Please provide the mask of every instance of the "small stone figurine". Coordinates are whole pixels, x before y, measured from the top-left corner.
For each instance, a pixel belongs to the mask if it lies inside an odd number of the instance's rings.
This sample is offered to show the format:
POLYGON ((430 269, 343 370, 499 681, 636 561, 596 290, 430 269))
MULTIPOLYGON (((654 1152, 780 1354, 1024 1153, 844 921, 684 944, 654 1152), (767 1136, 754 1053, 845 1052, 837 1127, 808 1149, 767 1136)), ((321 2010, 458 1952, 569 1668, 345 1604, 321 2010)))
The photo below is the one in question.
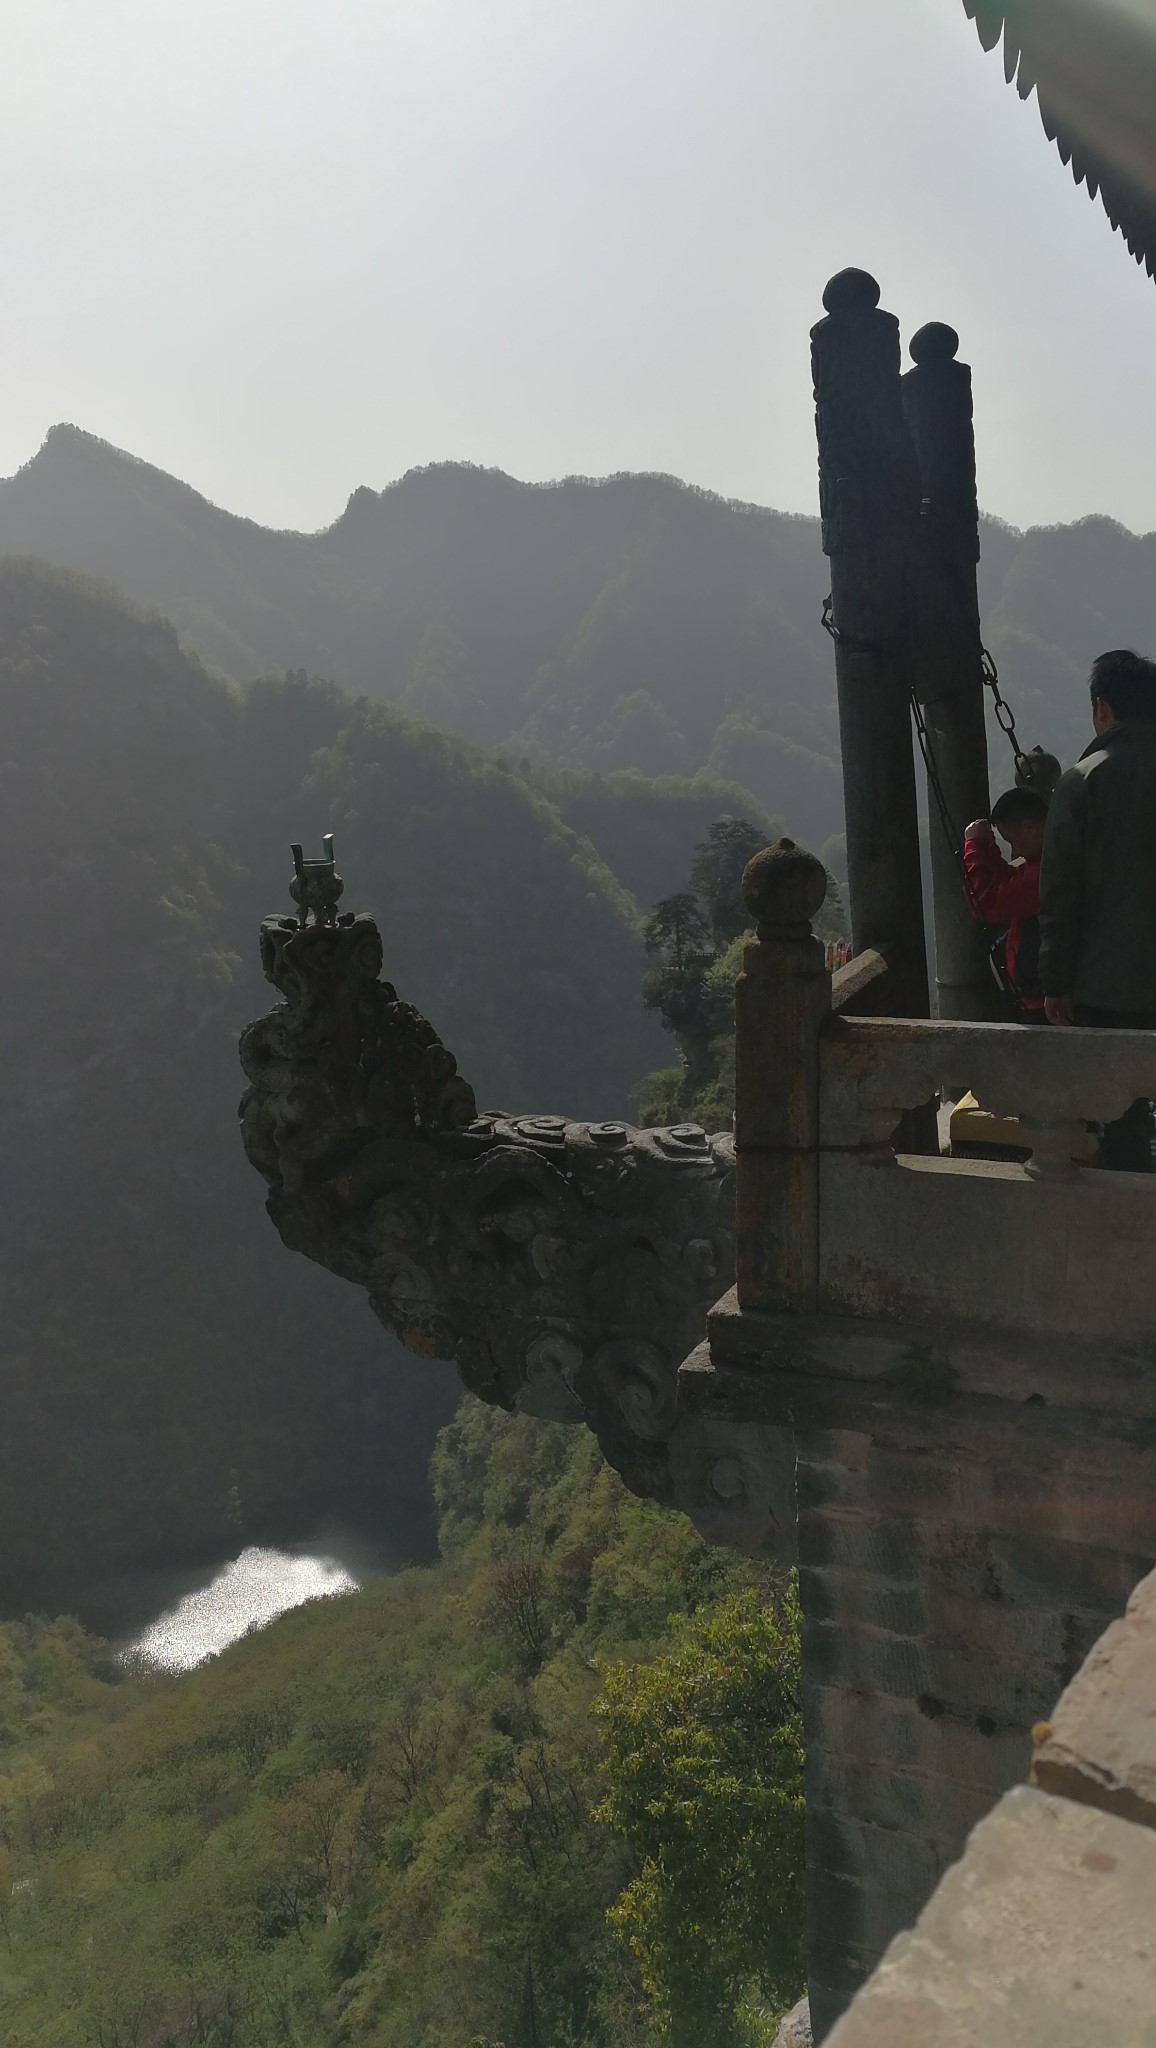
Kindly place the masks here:
POLYGON ((301 844, 292 844, 291 849, 294 865, 294 877, 289 886, 290 897, 298 907, 300 928, 305 929, 311 910, 316 924, 333 925, 337 923, 337 904, 343 892, 344 884, 335 867, 333 834, 328 834, 323 837, 324 860, 304 862, 301 844))

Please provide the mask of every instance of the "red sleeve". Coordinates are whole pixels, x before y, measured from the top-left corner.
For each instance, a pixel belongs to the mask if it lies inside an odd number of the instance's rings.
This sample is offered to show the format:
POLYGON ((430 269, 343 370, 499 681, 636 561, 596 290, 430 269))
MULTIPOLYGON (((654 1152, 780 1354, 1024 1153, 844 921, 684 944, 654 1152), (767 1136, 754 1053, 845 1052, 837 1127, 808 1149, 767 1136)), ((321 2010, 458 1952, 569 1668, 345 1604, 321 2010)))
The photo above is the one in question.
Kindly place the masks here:
POLYGON ((992 924, 1033 916, 1039 912, 1039 864, 1034 860, 1015 867, 1006 863, 993 840, 979 837, 965 840, 964 851, 965 866, 983 917, 992 924))

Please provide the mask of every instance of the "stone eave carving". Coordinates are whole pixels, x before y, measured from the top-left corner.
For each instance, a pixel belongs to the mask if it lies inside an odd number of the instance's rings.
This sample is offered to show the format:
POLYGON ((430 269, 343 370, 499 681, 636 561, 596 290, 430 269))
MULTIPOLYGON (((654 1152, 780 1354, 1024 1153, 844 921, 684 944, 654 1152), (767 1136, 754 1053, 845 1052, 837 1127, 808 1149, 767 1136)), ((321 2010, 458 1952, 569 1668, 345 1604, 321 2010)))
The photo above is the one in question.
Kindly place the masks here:
POLYGON ((1043 127, 1075 179, 1100 198, 1109 219, 1150 277, 1156 277, 1156 143, 1151 111, 1156 99, 1156 40, 1151 11, 1138 0, 962 0, 986 51, 994 50, 1002 39, 1005 76, 1025 101, 1035 89, 1043 127))
POLYGON ((554 1419, 585 1422, 633 1491, 703 1513, 732 1507, 738 1480, 730 1440, 674 1444, 676 1372, 703 1333, 707 1310, 732 1279, 734 1256, 734 1163, 732 1138, 688 1126, 649 1130, 549 1116, 478 1114, 473 1092, 430 1023, 380 978, 383 944, 372 917, 348 915, 331 923, 269 917, 260 932, 264 974, 285 1000, 243 1033, 240 1051, 249 1086, 239 1113, 246 1153, 268 1184, 268 1211, 286 1245, 365 1289, 376 1315, 416 1355, 454 1360, 467 1387, 487 1401, 554 1419))

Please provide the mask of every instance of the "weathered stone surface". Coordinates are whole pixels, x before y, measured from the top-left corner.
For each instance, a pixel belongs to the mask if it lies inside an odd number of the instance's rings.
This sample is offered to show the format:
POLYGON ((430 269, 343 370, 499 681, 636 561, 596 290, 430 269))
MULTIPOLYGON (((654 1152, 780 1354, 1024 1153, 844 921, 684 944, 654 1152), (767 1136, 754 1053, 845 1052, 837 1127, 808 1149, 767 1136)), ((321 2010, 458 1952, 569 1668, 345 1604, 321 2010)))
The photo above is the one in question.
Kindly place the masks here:
POLYGON ((1029 1165, 922 1158, 898 1161, 892 1153, 833 1149, 819 1154, 819 1205, 823 1220, 817 1305, 825 1313, 852 1317, 998 1321, 1004 1330, 1095 1337, 1113 1343, 1146 1341, 1156 1313, 1156 1265, 1148 1255, 1156 1228, 1156 1177, 1071 1169, 1070 1177, 1037 1178, 1029 1165))
POLYGON ((826 2037, 832 2048, 1031 2048, 1151 2048, 1156 2031, 1156 1835, 1117 1818, 1022 1786, 1009 1793, 970 1838, 963 1860, 947 1874, 911 1932, 899 1936, 850 2010, 826 2037))
MULTIPOLYGON (((366 1290, 376 1314, 420 1357, 455 1359, 466 1385, 486 1399, 548 1418, 588 1422, 610 1460, 639 1494, 672 1499, 671 1445, 678 1364, 702 1335, 707 1308, 733 1274, 734 1149, 729 1133, 711 1138, 696 1126, 640 1131, 619 1123, 585 1124, 559 1116, 479 1115, 472 1090, 430 1024, 380 977, 383 947, 373 919, 361 916, 303 924, 291 916, 266 919, 261 936, 263 970, 285 1002, 245 1031, 239 1051, 250 1086, 239 1112, 245 1151, 268 1185, 268 1210, 285 1243, 366 1290)), ((689 1509, 699 1505, 728 1533, 743 1520, 740 1461, 753 1449, 724 1426, 700 1455, 684 1441, 680 1466, 689 1509)))
POLYGON ((770 2048, 813 2048, 813 2037, 811 2028, 808 1999, 804 1997, 783 2017, 770 2048))
POLYGON ((1126 1031, 1092 1033, 1074 1029, 1028 1037, 1018 1025, 940 1023, 916 1018, 859 1018, 840 1016, 824 1025, 821 1145, 841 1148, 887 1141, 902 1111, 927 1101, 943 1085, 966 1087, 996 1116, 1028 1116, 1045 1123, 1062 1107, 1064 1116, 1101 1122, 1119 1115, 1140 1095, 1156 1095, 1156 1034, 1126 1031))
POLYGON ((1156 1828, 1156 1572, 1136 1587, 1123 1618, 1106 1631, 1061 1699, 1035 1751, 1031 1780, 1042 1790, 1066 1795, 1150 1828, 1156 1828))
POLYGON ((774 1555, 786 1562, 796 1561, 795 1447, 789 1432, 727 1417, 678 1413, 669 1447, 675 1498, 708 1542, 730 1545, 752 1554, 774 1555))
POLYGON ((743 969, 736 982, 736 1099, 735 1124, 737 1241, 742 1248, 736 1279, 743 1307, 796 1312, 814 1310, 819 1248, 817 1146, 818 1126, 818 1031, 831 1002, 831 982, 821 945, 811 932, 809 919, 821 901, 827 878, 821 864, 785 838, 752 858, 743 875, 744 901, 757 923, 758 937, 745 945, 743 969), (811 1048, 797 1063, 789 1089, 780 1085, 784 1048, 811 1048))

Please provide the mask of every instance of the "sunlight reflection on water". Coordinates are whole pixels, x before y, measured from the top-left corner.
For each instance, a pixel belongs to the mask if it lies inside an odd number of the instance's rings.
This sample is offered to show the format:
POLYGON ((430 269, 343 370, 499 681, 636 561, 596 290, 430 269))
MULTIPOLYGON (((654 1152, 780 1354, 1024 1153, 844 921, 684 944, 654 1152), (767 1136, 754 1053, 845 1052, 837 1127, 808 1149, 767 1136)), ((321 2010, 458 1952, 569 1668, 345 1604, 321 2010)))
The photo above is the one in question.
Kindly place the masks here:
POLYGON ((134 1639, 131 1649, 162 1670, 189 1670, 228 1647, 234 1640, 310 1600, 358 1591, 360 1583, 343 1563, 331 1556, 296 1555, 268 1548, 249 1547, 217 1574, 210 1584, 185 1596, 134 1639))

